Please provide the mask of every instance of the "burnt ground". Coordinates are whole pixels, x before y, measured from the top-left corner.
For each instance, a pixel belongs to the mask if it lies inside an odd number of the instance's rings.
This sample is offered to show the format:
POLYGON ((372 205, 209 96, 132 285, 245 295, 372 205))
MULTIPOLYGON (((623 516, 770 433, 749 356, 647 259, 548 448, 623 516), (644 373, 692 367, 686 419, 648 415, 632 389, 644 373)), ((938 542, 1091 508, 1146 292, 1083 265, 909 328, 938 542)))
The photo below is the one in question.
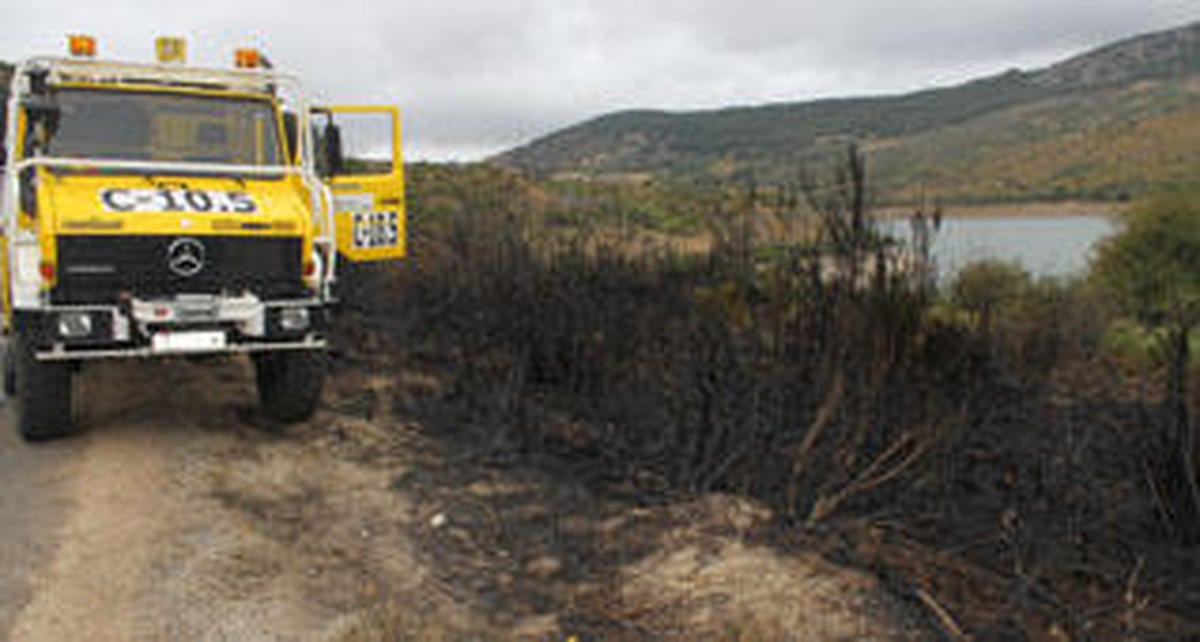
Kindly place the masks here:
POLYGON ((917 640, 937 635, 927 610, 884 585, 874 573, 839 563, 815 544, 779 546, 775 515, 755 501, 721 494, 677 495, 655 478, 630 474, 617 463, 569 451, 515 449, 482 426, 432 421, 421 400, 438 396, 440 383, 434 375, 377 364, 338 362, 321 413, 310 423, 285 428, 268 424, 255 410, 251 372, 243 360, 108 363, 85 371, 80 380, 85 434, 64 443, 30 446, 8 437, 2 442, 4 467, 5 526, 0 527, 6 589, 0 592, 0 637, 15 640, 99 639, 378 640, 607 639, 917 640))

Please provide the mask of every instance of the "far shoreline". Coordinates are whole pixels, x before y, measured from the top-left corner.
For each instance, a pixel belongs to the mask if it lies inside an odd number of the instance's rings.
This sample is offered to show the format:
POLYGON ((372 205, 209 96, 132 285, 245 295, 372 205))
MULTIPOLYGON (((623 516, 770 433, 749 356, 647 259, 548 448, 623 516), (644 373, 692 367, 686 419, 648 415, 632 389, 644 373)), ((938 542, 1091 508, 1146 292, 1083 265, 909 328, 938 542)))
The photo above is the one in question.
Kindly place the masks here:
MULTIPOLYGON (((942 206, 942 216, 949 218, 998 218, 1041 217, 1048 218, 1085 216, 1108 217, 1117 217, 1127 209, 1128 203, 1081 201, 1069 201, 1055 202, 1039 201, 1037 202, 960 205, 948 204, 942 206)), ((875 209, 875 214, 879 219, 909 218, 917 208, 900 206, 888 206, 875 209)))

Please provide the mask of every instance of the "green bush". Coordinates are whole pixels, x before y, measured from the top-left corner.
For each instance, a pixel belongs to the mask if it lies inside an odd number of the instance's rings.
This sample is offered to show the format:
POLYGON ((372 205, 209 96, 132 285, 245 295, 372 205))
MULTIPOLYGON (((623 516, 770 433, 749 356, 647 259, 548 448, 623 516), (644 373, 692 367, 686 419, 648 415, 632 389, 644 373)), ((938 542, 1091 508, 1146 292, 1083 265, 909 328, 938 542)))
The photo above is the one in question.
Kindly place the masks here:
POLYGON ((1126 313, 1152 324, 1175 323, 1194 325, 1200 303, 1200 195, 1175 192, 1154 197, 1134 207, 1125 219, 1125 230, 1101 244, 1091 267, 1091 274, 1098 284, 1108 292, 1126 313))
POLYGON ((985 333, 990 332, 994 315, 999 307, 1017 300, 1030 287, 1030 275, 1019 263, 989 259, 971 263, 960 270, 950 285, 950 296, 952 301, 973 316, 978 328, 985 333))

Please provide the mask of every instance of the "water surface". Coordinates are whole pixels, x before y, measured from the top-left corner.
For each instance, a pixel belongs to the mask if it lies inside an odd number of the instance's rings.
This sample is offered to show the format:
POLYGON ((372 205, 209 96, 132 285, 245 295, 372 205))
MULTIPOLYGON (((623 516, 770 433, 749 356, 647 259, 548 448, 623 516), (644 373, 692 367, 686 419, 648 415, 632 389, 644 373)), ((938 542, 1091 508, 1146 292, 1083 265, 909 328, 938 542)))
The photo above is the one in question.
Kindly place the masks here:
MULTIPOLYGON (((933 250, 941 278, 951 276, 968 263, 984 259, 997 259, 1019 262, 1034 276, 1068 277, 1083 274, 1086 270, 1091 253, 1097 242, 1117 231, 1117 220, 1103 215, 1059 216, 946 217, 934 239, 933 250)), ((884 223, 884 229, 907 241, 911 234, 909 223, 905 219, 884 223)))

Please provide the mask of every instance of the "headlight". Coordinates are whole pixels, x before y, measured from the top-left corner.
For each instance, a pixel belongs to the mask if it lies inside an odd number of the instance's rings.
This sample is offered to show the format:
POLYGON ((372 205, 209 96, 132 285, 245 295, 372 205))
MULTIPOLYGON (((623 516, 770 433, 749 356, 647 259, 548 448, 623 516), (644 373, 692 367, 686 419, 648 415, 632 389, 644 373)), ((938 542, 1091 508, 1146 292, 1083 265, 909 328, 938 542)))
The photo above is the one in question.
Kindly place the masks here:
POLYGON ((94 323, 91 313, 85 312, 65 312, 58 315, 58 333, 62 338, 71 339, 78 339, 92 336, 94 329, 94 323))
POLYGON ((306 330, 310 324, 310 318, 308 308, 297 307, 295 308, 285 308, 281 309, 278 317, 280 329, 285 332, 296 332, 306 330))

